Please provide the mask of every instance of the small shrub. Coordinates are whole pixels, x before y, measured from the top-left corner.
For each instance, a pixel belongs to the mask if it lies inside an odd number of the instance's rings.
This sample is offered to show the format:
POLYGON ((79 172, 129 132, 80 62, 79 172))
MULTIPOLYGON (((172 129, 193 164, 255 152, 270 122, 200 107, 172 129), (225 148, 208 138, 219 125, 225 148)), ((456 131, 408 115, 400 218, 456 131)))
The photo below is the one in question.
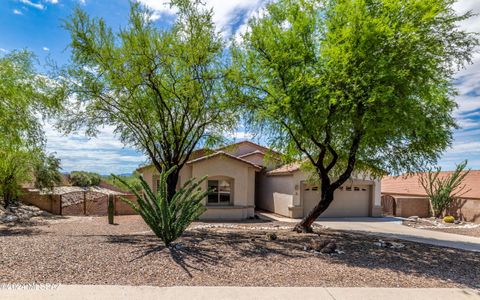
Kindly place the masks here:
POLYGON ((453 223, 455 222, 455 218, 452 216, 445 216, 443 219, 444 222, 447 223, 453 223))
POLYGON ((160 179, 157 193, 154 193, 143 178, 139 176, 143 189, 144 195, 140 194, 132 185, 118 176, 112 175, 126 186, 136 197, 138 205, 127 199, 123 198, 121 199, 128 204, 138 213, 139 213, 146 223, 159 238, 169 247, 173 241, 180 237, 189 225, 206 210, 201 202, 207 195, 209 191, 202 191, 200 185, 206 180, 206 176, 199 180, 193 178, 186 182, 184 186, 177 191, 171 199, 168 199, 167 187, 168 189, 167 179, 170 173, 174 171, 175 167, 169 170, 160 172, 160 179))

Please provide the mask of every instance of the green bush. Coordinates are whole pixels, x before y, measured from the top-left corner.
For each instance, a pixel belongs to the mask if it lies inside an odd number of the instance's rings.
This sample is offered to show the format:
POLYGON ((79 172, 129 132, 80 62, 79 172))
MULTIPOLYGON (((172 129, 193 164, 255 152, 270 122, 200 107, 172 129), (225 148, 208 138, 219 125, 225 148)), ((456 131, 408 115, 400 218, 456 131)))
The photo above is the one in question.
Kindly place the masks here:
POLYGON ((454 223, 455 219, 453 216, 445 216, 443 219, 444 222, 447 223, 454 223))
POLYGON ((112 175, 126 186, 136 197, 138 205, 127 199, 122 198, 122 200, 131 206, 136 212, 140 214, 146 223, 159 238, 164 242, 166 246, 170 246, 172 242, 182 235, 186 228, 206 210, 201 202, 207 195, 209 191, 202 191, 200 187, 201 183, 205 181, 206 176, 199 180, 193 178, 186 182, 184 186, 178 190, 170 200, 168 200, 167 193, 167 178, 169 174, 175 170, 175 166, 169 170, 160 173, 160 182, 157 193, 154 193, 144 179, 140 176, 139 179, 143 188, 143 195, 138 192, 136 188, 120 177, 112 175))
POLYGON ((99 185, 101 181, 101 177, 99 174, 90 172, 78 171, 72 171, 70 175, 70 180, 73 186, 87 187, 99 185))
MULTIPOLYGON (((136 191, 141 192, 142 190, 142 185, 140 180, 139 179, 140 174, 138 172, 134 172, 132 175, 124 176, 118 176, 131 185, 136 191)), ((110 176, 104 176, 103 179, 106 182, 121 189, 125 189, 125 185, 121 182, 115 179, 114 177, 110 176)))
POLYGON ((471 189, 468 189, 466 184, 463 184, 464 178, 468 175, 470 170, 466 170, 467 161, 464 161, 456 166, 455 171, 445 176, 442 176, 442 171, 440 167, 435 170, 430 169, 429 171, 420 175, 419 182, 423 187, 428 197, 433 216, 439 218, 455 199, 460 197, 471 189))

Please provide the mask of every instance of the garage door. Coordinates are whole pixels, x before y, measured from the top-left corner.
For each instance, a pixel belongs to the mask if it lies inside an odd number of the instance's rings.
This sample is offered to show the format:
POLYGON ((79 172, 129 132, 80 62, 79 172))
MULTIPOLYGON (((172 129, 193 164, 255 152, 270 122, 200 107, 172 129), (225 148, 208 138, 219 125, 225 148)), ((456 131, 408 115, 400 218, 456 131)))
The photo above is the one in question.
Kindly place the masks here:
MULTIPOLYGON (((365 217, 369 215, 370 190, 370 186, 366 185, 350 185, 348 186, 343 186, 336 190, 334 194, 334 199, 327 210, 320 217, 365 217)), ((320 199, 320 189, 318 186, 304 185, 303 188, 304 215, 308 214, 319 201, 320 199)))

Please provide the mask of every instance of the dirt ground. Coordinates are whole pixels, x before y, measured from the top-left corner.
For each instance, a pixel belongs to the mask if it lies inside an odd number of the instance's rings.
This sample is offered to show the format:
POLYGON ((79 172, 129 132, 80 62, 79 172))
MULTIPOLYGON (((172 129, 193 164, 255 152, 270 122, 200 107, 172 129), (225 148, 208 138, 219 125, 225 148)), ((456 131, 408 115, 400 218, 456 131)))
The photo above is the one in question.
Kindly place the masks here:
POLYGON ((108 225, 106 217, 41 217, 31 223, 0 227, 0 283, 34 283, 148 285, 163 286, 186 285, 243 286, 326 286, 349 287, 459 287, 480 288, 480 257, 478 253, 381 238, 385 241, 402 243, 405 247, 398 249, 379 247, 374 244, 380 238, 370 235, 332 230, 316 227, 315 234, 298 234, 291 231, 292 224, 255 220, 237 223, 207 223, 197 222, 191 225, 174 249, 165 248, 160 240, 154 236, 139 216, 122 216, 115 219, 117 225, 108 225), (313 241, 327 238, 335 239, 341 253, 332 255, 314 253, 305 250, 313 241), (267 233, 277 233, 277 240, 267 239, 267 233))
POLYGON ((440 220, 434 220, 430 218, 425 219, 421 218, 416 221, 406 220, 403 221, 403 225, 426 230, 438 231, 476 237, 480 237, 480 224, 464 222, 460 224, 445 223, 440 220))

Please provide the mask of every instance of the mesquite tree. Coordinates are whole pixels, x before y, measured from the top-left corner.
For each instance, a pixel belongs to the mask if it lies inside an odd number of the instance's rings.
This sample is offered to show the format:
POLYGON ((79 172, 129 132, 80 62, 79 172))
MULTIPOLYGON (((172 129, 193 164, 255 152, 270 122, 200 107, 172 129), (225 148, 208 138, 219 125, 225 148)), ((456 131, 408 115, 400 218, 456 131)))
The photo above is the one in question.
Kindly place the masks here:
MULTIPOLYGON (((44 153, 45 139, 41 124, 41 119, 53 116, 61 110, 64 97, 63 88, 55 79, 36 71, 35 64, 35 56, 30 52, 24 50, 10 52, 4 55, 0 55, 0 200, 3 200, 5 207, 11 204, 19 194, 21 184, 33 179, 34 168, 45 162, 46 159, 54 159, 52 155, 48 156, 44 153)), ((36 174, 42 176, 43 174, 36 174)))
POLYGON ((205 8, 200 1, 174 0, 170 4, 176 8, 177 14, 173 25, 160 28, 151 20, 151 12, 137 2, 132 2, 128 25, 115 32, 101 19, 90 17, 78 7, 65 25, 70 34, 73 65, 69 67, 66 76, 72 97, 72 117, 63 120, 66 132, 86 127, 86 134, 95 135, 98 126, 111 125, 124 143, 136 147, 146 155, 159 172, 174 168, 167 178, 169 200, 174 196, 180 170, 196 147, 217 141, 225 130, 230 131, 235 123, 235 113, 229 107, 223 96, 225 71, 224 42, 216 31, 212 18, 212 11, 205 8))
POLYGON ((321 195, 318 203, 296 227, 296 231, 311 231, 311 225, 332 203, 335 190, 351 177, 353 172, 365 172, 376 175, 386 172, 396 173, 415 170, 436 161, 443 150, 450 145, 455 124, 452 112, 456 105, 453 99, 455 92, 452 81, 457 68, 470 61, 472 50, 479 44, 476 35, 464 31, 457 26, 458 22, 469 18, 472 14, 457 15, 453 9, 454 0, 300 0, 280 0, 268 5, 265 11, 249 23, 248 29, 232 52, 235 70, 232 76, 231 96, 247 109, 252 119, 269 134, 273 144, 294 158, 305 159, 314 170, 321 184, 321 195))

